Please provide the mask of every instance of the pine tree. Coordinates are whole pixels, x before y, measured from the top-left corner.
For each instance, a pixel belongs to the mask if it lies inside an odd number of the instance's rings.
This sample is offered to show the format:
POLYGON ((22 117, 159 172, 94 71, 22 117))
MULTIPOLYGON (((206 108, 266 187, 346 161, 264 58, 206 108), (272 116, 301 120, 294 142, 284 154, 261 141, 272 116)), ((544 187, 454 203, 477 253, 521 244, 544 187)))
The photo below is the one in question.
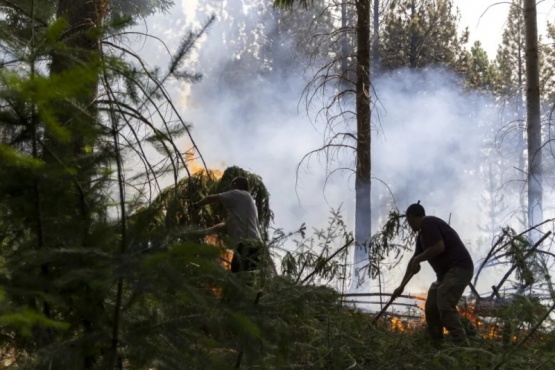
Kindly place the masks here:
POLYGON ((400 0, 392 2, 383 22, 381 40, 381 63, 384 70, 389 71, 404 67, 413 69, 431 66, 443 66, 455 71, 463 72, 464 53, 462 47, 467 39, 467 31, 459 36, 457 32, 457 26, 460 17, 451 0, 400 0))
MULTIPOLYGON (((553 110, 555 106, 555 25, 548 22, 546 30, 546 39, 541 45, 541 56, 543 60, 540 71, 541 73, 541 89, 542 105, 544 112, 544 137, 548 138, 552 138, 555 133, 555 126, 553 122, 555 118, 553 114, 553 110)), ((544 160, 543 167, 544 180, 546 185, 555 183, 555 177, 551 174, 555 174, 552 160, 544 160)), ((555 153, 555 144, 552 139, 547 139, 545 153, 555 153)))
POLYGON ((555 101, 555 24, 550 23, 548 22, 546 29, 546 41, 540 46, 541 50, 542 61, 541 76, 542 92, 541 94, 548 107, 553 105, 555 101))
MULTIPOLYGON (((0 42, 9 53, 4 54, 7 62, 0 73, 1 125, 0 162, 2 176, 9 178, 0 187, 1 230, 3 247, 2 256, 9 267, 0 277, 13 310, 34 313, 27 321, 33 326, 25 336, 2 342, 5 350, 23 354, 18 363, 29 368, 107 368, 122 364, 120 339, 121 323, 118 317, 122 310, 125 296, 121 261, 133 240, 128 230, 126 189, 139 189, 143 177, 155 182, 169 167, 150 164, 143 147, 151 145, 161 151, 177 174, 178 164, 174 159, 179 152, 172 139, 189 131, 182 121, 170 122, 162 115, 158 115, 162 129, 150 122, 140 111, 146 108, 161 113, 157 101, 167 98, 156 73, 124 61, 125 49, 115 44, 109 35, 118 33, 131 23, 119 19, 113 24, 95 12, 105 10, 100 2, 75 3, 60 2, 56 19, 54 7, 36 6, 33 0, 17 6, 1 8, 6 12, 0 42), (123 158, 134 157, 144 161, 146 172, 125 180, 123 158), (112 197, 117 199, 119 218, 113 219, 112 197)), ((13 327, 6 327, 3 338, 13 336, 13 327)), ((185 56, 188 46, 186 38, 180 59, 185 56)))
POLYGON ((496 72, 494 64, 490 62, 486 52, 479 41, 476 41, 467 54, 465 59, 467 64, 465 68, 466 72, 466 83, 469 88, 492 92, 494 88, 496 79, 496 72))
POLYGON ((248 1, 241 0, 233 2, 208 1, 199 4, 196 14, 198 19, 212 14, 216 15, 215 30, 210 35, 211 45, 206 49, 201 46, 199 60, 204 72, 226 85, 227 89, 234 91, 254 81, 258 84, 271 83, 276 79, 291 78, 295 76, 302 78, 303 69, 298 67, 300 61, 319 60, 331 50, 330 36, 333 31, 333 16, 324 3, 315 3, 317 17, 313 17, 312 13, 300 11, 289 12, 264 1, 248 1), (213 56, 214 45, 218 45, 220 63, 214 63, 213 56))

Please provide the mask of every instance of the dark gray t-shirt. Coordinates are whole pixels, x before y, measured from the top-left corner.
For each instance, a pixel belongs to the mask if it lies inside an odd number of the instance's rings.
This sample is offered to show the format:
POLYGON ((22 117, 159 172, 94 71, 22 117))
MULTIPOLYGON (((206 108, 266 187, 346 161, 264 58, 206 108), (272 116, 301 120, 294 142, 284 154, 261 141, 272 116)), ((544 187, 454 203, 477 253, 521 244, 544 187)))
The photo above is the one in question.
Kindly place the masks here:
POLYGON ((448 270, 454 267, 459 267, 468 270, 473 270, 473 262, 469 253, 455 230, 450 227, 447 223, 439 218, 432 216, 426 216, 422 219, 421 228, 417 237, 415 255, 422 253, 426 249, 434 245, 441 240, 444 242, 445 250, 442 254, 428 261, 436 273, 439 280, 448 270))
POLYGON ((258 214, 254 200, 249 192, 241 190, 236 189, 225 192, 219 194, 220 199, 227 211, 226 226, 228 235, 237 243, 245 239, 249 239, 262 240, 259 231, 258 214))

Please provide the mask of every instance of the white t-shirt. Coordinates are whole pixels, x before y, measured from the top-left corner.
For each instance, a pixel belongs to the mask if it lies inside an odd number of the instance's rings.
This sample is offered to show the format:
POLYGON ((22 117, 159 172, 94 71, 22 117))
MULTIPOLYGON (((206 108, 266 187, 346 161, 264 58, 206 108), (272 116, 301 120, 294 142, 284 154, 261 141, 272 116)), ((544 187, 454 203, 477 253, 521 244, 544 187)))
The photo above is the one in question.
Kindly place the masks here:
POLYGON ((252 239, 261 240, 258 224, 258 215, 256 206, 254 200, 249 192, 236 189, 218 194, 221 200, 228 213, 226 221, 226 227, 228 235, 237 243, 244 239, 252 239))

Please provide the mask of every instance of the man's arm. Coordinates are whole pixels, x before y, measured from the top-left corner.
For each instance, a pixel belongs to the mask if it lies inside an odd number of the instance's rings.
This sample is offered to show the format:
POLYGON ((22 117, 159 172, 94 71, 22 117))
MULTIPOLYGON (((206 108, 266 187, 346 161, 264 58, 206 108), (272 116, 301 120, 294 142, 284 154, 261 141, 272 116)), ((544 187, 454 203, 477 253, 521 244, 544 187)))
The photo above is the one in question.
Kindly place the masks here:
POLYGON ((426 218, 422 221, 420 234, 422 235, 422 242, 423 251, 414 258, 413 264, 418 264, 424 261, 426 261, 434 258, 445 252, 445 247, 443 239, 443 236, 439 227, 436 223, 429 221, 426 218))
POLYGON ((203 198, 199 201, 193 204, 199 207, 201 207, 208 204, 214 203, 220 200, 219 194, 212 194, 214 195, 209 195, 203 198))
POLYGON ((418 264, 424 261, 426 261, 434 258, 438 256, 443 253, 444 253, 445 249, 444 241, 441 238, 439 241, 430 247, 426 248, 423 252, 413 258, 412 261, 413 264, 418 264))
POLYGON ((409 261, 407 265, 405 274, 399 287, 394 290, 393 295, 395 297, 399 296, 403 293, 404 289, 404 285, 403 284, 409 277, 410 276, 419 272, 420 270, 420 266, 421 265, 417 264, 415 266, 414 261, 416 257, 417 256, 413 256, 409 261))
POLYGON ((204 236, 214 234, 225 231, 226 227, 225 221, 215 225, 209 228, 198 230, 193 233, 198 234, 204 236))

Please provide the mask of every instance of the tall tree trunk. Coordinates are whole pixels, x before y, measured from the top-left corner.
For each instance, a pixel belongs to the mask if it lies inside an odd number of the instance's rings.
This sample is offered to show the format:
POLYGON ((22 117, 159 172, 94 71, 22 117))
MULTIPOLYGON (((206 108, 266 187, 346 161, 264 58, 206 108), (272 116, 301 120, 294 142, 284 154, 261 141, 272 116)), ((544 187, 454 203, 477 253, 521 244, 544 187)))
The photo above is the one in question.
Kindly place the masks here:
MULTIPOLYGON (((99 51, 99 40, 97 36, 88 32, 94 28, 100 26, 106 7, 106 0, 82 0, 78 1, 72 0, 59 0, 57 10, 57 18, 63 18, 67 21, 68 31, 64 36, 64 40, 68 46, 81 49, 85 53, 90 50, 95 51, 99 51)), ((58 57, 54 56, 51 67, 51 71, 56 72, 63 70, 74 65, 79 57, 87 59, 87 53, 82 56, 80 55, 76 58, 58 57)))
MULTIPOLYGON (((541 127, 540 98, 538 44, 537 19, 536 0, 524 0, 524 7, 525 30, 526 40, 526 67, 527 89, 526 93, 527 107, 527 126, 528 148, 528 222, 529 226, 537 225, 543 220, 542 199, 542 178, 541 127)), ((532 243, 536 241, 538 234, 531 234, 532 243)))
POLYGON ((409 69, 416 69, 417 65, 417 50, 418 46, 417 31, 415 30, 416 24, 415 19, 416 21, 416 5, 415 1, 412 1, 410 6, 411 12, 411 23, 410 28, 409 61, 409 69))
POLYGON ((343 32, 341 43, 341 54, 342 58, 341 63, 341 71, 343 75, 343 81, 346 82, 347 73, 348 65, 348 55, 349 51, 348 44, 348 37, 349 33, 347 31, 347 0, 343 0, 341 4, 341 19, 342 25, 341 25, 343 32))
MULTIPOLYGON (((523 125, 522 130, 518 127, 518 137, 517 148, 519 156, 518 159, 518 170, 520 171, 519 180, 522 180, 523 185, 527 181, 526 176, 525 149, 526 151, 525 134, 525 129, 526 125, 525 121, 524 90, 524 72, 522 67, 524 63, 523 58, 524 58, 521 38, 522 34, 521 16, 518 21, 517 45, 518 49, 517 61, 518 69, 518 83, 516 99, 517 121, 518 125, 523 125)), ((517 212, 520 216, 521 220, 519 220, 523 229, 527 229, 527 201, 528 197, 522 190, 519 198, 521 211, 517 212)))
MULTIPOLYGON (((57 18, 64 18, 67 23, 67 30, 62 39, 71 52, 71 56, 67 51, 53 52, 50 68, 50 74, 61 74, 79 65, 90 64, 100 51, 100 41, 94 30, 99 30, 106 7, 106 0, 58 0, 57 18)), ((58 119, 64 125, 81 127, 90 123, 90 117, 76 117, 74 109, 68 109, 66 115, 62 114, 58 119)), ((88 89, 89 95, 81 97, 80 103, 84 106, 94 115, 92 105, 97 93, 98 83, 94 80, 88 89)), ((62 152, 57 154, 62 156, 66 154, 71 156, 80 154, 83 149, 85 139, 81 135, 73 136, 72 143, 70 153, 62 152)), ((74 133, 80 131, 84 132, 88 130, 84 128, 80 130, 73 130, 74 133)))
MULTIPOLYGON (((67 183, 65 187, 58 186, 62 191, 57 196, 59 201, 65 204, 64 217, 73 225, 79 222, 79 227, 73 227, 66 242, 68 245, 85 247, 89 244, 88 239, 92 212, 88 204, 90 193, 90 183, 93 169, 86 155, 85 146, 94 146, 96 138, 96 112, 94 103, 98 90, 98 75, 84 79, 86 83, 80 95, 76 97, 77 103, 85 109, 77 109, 68 102, 60 101, 57 110, 57 120, 72 133, 69 142, 61 142, 52 137, 47 137, 49 152, 46 158, 53 166, 78 168, 76 174, 52 180, 67 183)), ((52 53, 50 68, 50 75, 61 75, 77 67, 86 67, 91 73, 96 73, 93 67, 98 62, 100 49, 100 34, 98 34, 106 7, 106 0, 58 0, 57 18, 65 19, 67 28, 60 41, 64 42, 67 50, 57 50, 52 53)), ((99 323, 103 298, 86 284, 75 292, 83 302, 87 302, 88 307, 74 314, 79 318, 84 338, 79 349, 82 357, 82 369, 91 369, 98 365, 98 353, 91 340, 100 327, 99 323), (90 309, 96 306, 101 309, 90 309)), ((58 227, 65 230, 67 235, 68 227, 60 221, 58 227)))
POLYGON ((373 5, 373 25, 372 48, 372 71, 371 75, 376 77, 379 73, 380 66, 379 33, 379 10, 380 0, 374 0, 373 5))
MULTIPOLYGON (((371 232, 371 185, 370 181, 371 173, 371 134, 370 127, 371 117, 370 104, 371 100, 370 91, 370 0, 358 0, 356 4, 357 16, 357 59, 356 108, 357 131, 356 170, 355 188, 356 192, 355 233, 355 245, 354 262, 355 271, 364 262, 369 261, 369 243, 371 232)), ((358 277, 354 275, 354 281, 359 281, 358 277)))

